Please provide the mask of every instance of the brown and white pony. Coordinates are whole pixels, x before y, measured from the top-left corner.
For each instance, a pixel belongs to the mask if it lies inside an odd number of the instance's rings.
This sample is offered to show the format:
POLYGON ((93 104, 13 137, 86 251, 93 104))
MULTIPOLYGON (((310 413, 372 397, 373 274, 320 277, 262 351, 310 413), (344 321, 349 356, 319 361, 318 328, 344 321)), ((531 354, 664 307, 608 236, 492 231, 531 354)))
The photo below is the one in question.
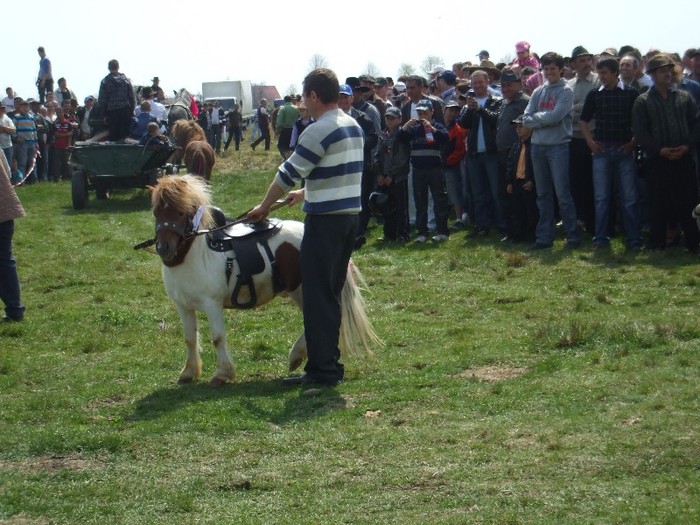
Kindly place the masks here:
MULTIPOLYGON (((242 295, 231 301, 239 269, 237 260, 224 253, 210 249, 205 235, 196 235, 195 231, 210 230, 215 224, 210 204, 210 187, 199 177, 187 175, 180 177, 162 177, 152 191, 151 202, 156 224, 156 249, 163 263, 162 276, 168 296, 174 301, 182 322, 187 350, 187 360, 179 378, 179 383, 186 383, 198 378, 202 368, 196 311, 203 311, 207 315, 211 332, 211 339, 217 352, 217 368, 209 385, 217 386, 234 379, 235 369, 228 350, 223 312, 224 308, 241 308, 241 301, 248 307, 261 306, 278 295, 287 296, 301 309, 302 303, 300 257, 300 248, 304 230, 303 222, 288 220, 280 221, 281 226, 267 240, 267 247, 274 256, 275 266, 265 257, 264 271, 253 276, 253 289, 240 289, 242 295), (232 263, 229 273, 232 278, 227 282, 227 264, 232 263)), ((346 282, 341 295, 342 318, 339 345, 342 355, 346 355, 360 347, 371 355, 370 343, 381 344, 367 317, 357 281, 362 276, 352 262, 348 266, 346 282)), ((306 358, 306 340, 303 332, 291 348, 289 355, 289 370, 297 369, 306 358)), ((263 256, 265 250, 253 242, 253 248, 263 256)))

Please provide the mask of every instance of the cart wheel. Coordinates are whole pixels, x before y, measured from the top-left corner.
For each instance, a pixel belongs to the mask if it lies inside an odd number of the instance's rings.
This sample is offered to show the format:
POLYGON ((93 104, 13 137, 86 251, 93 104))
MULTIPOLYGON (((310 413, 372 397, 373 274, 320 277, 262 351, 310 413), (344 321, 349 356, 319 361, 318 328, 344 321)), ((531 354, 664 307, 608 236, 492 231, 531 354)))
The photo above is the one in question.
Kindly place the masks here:
POLYGON ((96 182, 95 186, 96 198, 100 200, 105 200, 109 198, 109 187, 107 187, 104 183, 96 182))
POLYGON ((85 172, 80 171, 73 172, 71 183, 72 183, 71 189, 73 209, 78 210, 86 208, 88 198, 87 183, 87 178, 85 172))

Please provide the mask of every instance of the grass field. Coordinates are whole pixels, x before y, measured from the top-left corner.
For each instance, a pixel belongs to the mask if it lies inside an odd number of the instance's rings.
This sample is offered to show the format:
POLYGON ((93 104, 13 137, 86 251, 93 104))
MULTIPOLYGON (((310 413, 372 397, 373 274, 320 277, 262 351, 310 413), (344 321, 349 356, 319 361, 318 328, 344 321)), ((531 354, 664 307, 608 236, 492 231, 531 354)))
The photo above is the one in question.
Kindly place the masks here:
MULTIPOLYGON (((676 249, 654 254, 626 254, 618 238, 609 254, 594 253, 589 239, 580 251, 566 252, 560 239, 549 253, 529 253, 490 237, 466 241, 464 232, 439 245, 382 245, 380 227, 372 229, 368 243, 354 258, 369 284, 364 294, 374 326, 386 344, 373 359, 354 357, 346 360, 346 382, 315 395, 282 385, 288 350, 301 331, 301 314, 285 299, 253 311, 228 312, 229 346, 237 367, 238 381, 214 390, 205 385, 216 367, 203 315, 203 380, 183 387, 175 384, 186 355, 179 318, 162 285, 158 256, 131 248, 154 232, 146 191, 116 192, 108 202, 91 200, 87 210, 73 212, 68 182, 17 189, 29 216, 16 222, 15 249, 28 317, 21 323, 0 325, 0 523, 123 524, 222 523, 260 524, 669 523, 700 523, 699 260, 676 249)), ((257 203, 270 183, 278 157, 244 146, 239 154, 220 159, 212 183, 216 203, 235 216, 257 203)), ((300 210, 286 208, 276 213, 280 218, 302 218, 300 210)))

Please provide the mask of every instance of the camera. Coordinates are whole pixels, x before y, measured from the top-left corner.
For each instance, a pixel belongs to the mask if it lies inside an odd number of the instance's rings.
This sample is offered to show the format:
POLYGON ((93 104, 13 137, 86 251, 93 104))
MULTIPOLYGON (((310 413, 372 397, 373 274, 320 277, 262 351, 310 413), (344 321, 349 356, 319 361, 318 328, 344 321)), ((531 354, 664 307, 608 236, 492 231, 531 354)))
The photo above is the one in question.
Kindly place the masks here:
POLYGON ((471 89, 467 92, 467 97, 471 97, 475 98, 476 96, 475 90, 471 89))

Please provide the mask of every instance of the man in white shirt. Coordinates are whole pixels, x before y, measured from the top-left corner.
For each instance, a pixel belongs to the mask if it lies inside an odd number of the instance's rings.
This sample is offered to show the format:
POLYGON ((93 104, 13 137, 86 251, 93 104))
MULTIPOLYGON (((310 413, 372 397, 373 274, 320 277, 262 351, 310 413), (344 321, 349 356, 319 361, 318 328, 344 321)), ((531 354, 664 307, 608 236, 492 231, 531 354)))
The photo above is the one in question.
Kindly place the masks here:
POLYGON ((6 111, 9 112, 14 111, 14 98, 17 96, 14 92, 12 87, 6 87, 6 97, 1 101, 6 107, 6 111))
POLYGON ((4 101, 0 103, 0 145, 10 166, 12 165, 13 148, 12 141, 12 136, 15 132, 15 126, 11 118, 6 115, 7 109, 4 101))

